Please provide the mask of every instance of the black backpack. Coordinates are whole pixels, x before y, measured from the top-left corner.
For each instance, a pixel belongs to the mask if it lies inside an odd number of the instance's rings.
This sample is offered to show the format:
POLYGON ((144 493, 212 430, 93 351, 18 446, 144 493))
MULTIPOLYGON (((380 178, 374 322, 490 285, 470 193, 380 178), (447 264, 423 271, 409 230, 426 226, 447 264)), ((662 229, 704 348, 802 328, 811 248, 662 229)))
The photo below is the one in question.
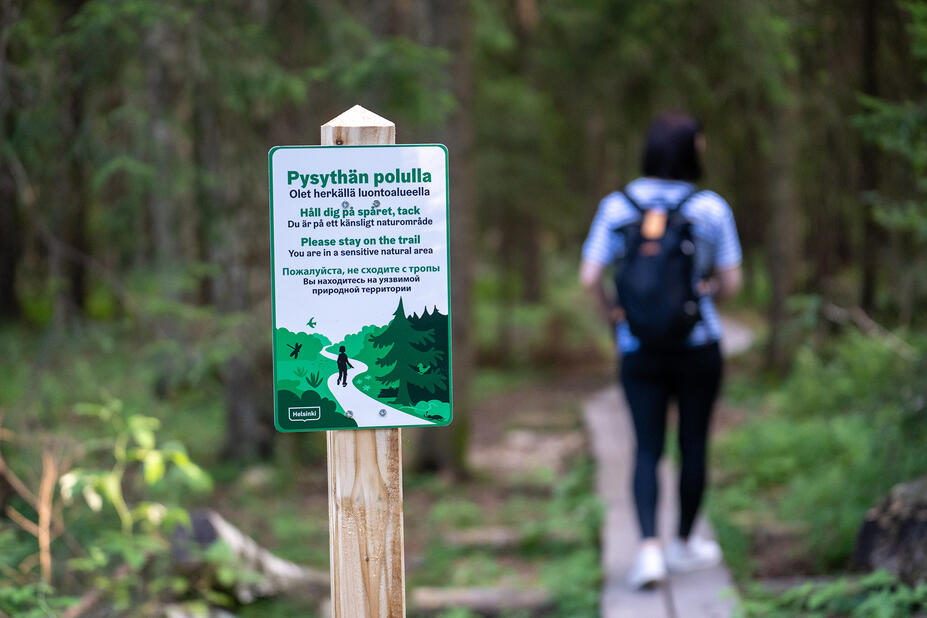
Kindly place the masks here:
POLYGON ((699 299, 694 283, 695 261, 695 245, 690 221, 680 213, 682 206, 698 192, 694 190, 668 210, 663 237, 648 239, 643 237, 642 227, 646 210, 636 203, 625 191, 622 196, 641 214, 638 220, 614 230, 624 236, 624 252, 616 264, 615 280, 619 306, 624 310, 631 333, 647 348, 678 348, 683 346, 687 337, 700 318, 699 299))

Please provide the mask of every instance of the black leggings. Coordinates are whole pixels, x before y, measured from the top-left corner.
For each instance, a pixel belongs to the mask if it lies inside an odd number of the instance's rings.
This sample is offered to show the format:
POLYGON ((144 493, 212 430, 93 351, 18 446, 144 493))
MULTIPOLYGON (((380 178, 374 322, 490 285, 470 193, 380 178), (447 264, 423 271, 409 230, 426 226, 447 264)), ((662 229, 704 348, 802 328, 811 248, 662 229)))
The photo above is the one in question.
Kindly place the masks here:
POLYGON ((680 512, 678 533, 681 538, 687 538, 691 532, 703 495, 706 479, 707 436, 713 407, 718 393, 722 374, 722 361, 719 344, 713 344, 669 352, 640 350, 625 355, 622 361, 620 375, 633 420, 637 440, 636 461, 633 484, 634 494, 642 537, 656 537, 657 467, 664 448, 668 404, 671 397, 677 398, 679 411, 679 445, 682 461, 679 480, 680 512))

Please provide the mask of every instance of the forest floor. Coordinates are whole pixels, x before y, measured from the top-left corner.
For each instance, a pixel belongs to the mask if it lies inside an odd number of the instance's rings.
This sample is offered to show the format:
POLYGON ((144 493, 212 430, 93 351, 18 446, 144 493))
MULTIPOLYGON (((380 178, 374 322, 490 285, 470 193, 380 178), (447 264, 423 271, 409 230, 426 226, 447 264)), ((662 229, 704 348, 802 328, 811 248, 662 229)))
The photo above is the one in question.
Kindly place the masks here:
MULTIPOLYGON (((535 616, 582 618, 598 616, 602 579, 599 533, 603 515, 595 488, 595 470, 583 424, 582 405, 593 393, 614 382, 614 362, 606 355, 585 350, 568 358, 547 359, 549 366, 571 368, 539 372, 481 369, 475 385, 477 401, 469 415, 470 435, 468 461, 473 474, 462 482, 429 474, 407 474, 404 482, 407 579, 410 614, 460 618, 477 615, 461 608, 419 612, 415 607, 449 607, 469 591, 495 602, 504 618, 535 616), (523 608, 505 607, 505 599, 517 599, 523 608)), ((7 403, 25 414, 35 408, 35 418, 51 429, 67 426, 76 437, 92 429, 85 421, 70 425, 72 402, 98 400, 102 386, 122 397, 125 407, 160 418, 164 439, 179 439, 189 446, 191 459, 204 463, 215 482, 214 491, 185 501, 183 506, 212 508, 269 550, 286 559, 324 570, 328 568, 328 511, 323 433, 280 435, 272 461, 248 466, 223 462, 218 456, 222 438, 223 404, 220 387, 210 379, 174 386, 164 398, 157 395, 158 357, 122 349, 132 341, 120 329, 90 325, 80 339, 66 340, 58 354, 43 364, 11 363, 0 374, 0 387, 7 403)), ((323 600, 279 597, 235 608, 237 616, 269 618, 297 615, 314 616, 323 600)), ((0 346, 12 360, 41 353, 49 344, 38 335, 6 334, 0 346)), ((721 406, 717 426, 737 425, 739 413, 721 406)), ((411 456, 422 428, 403 431, 406 456, 411 456)))
MULTIPOLYGON (((508 618, 538 616, 573 618, 597 616, 601 574, 598 535, 602 512, 594 488, 594 470, 582 424, 581 406, 588 394, 610 379, 611 367, 602 365, 571 375, 552 375, 521 380, 477 402, 470 417, 469 478, 461 481, 428 474, 407 474, 404 483, 405 540, 409 615, 463 618, 487 613, 508 618)), ((210 506, 277 555, 318 569, 328 569, 328 514, 324 460, 314 467, 304 465, 289 487, 271 465, 248 468, 234 482, 219 486, 210 506)), ((319 599, 302 600, 277 598, 260 601, 236 610, 242 618, 285 616, 318 611, 319 599)), ((420 430, 405 429, 403 435, 408 457, 420 430)))
MULTIPOLYGON (((595 467, 583 414, 584 403, 615 381, 612 361, 574 368, 570 373, 526 376, 516 380, 507 374, 493 393, 479 399, 470 416, 469 478, 462 481, 438 476, 407 474, 404 483, 406 556, 409 616, 426 615, 459 618, 484 614, 471 612, 483 602, 495 609, 486 613, 512 618, 531 616, 598 617, 603 577, 599 537, 604 511, 595 487, 595 467)), ((324 461, 314 468, 302 466, 294 491, 282 491, 270 468, 253 467, 221 491, 212 506, 273 551, 285 558, 327 570, 328 521, 324 461)), ((293 611, 307 612, 305 601, 271 599, 240 609, 239 616, 284 616, 293 611)), ((726 326, 730 345, 739 349, 750 345, 752 331, 736 322, 726 326)), ((736 423, 737 411, 721 408, 719 426, 736 423)), ((417 430, 406 429, 403 434, 407 457, 414 448, 417 430)))

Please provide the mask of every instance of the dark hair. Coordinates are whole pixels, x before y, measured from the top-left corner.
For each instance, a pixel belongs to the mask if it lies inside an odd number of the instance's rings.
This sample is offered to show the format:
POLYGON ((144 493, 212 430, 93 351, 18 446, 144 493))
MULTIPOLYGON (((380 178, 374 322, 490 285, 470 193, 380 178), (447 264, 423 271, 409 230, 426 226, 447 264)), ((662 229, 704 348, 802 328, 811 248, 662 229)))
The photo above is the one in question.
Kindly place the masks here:
POLYGON ((340 346, 340 353, 344 353, 346 349, 344 345, 340 346))
POLYGON ((696 181, 702 176, 702 170, 700 160, 695 144, 697 135, 701 133, 701 125, 694 117, 683 113, 665 113, 656 117, 652 122, 649 129, 642 159, 642 174, 646 176, 675 180, 696 181))

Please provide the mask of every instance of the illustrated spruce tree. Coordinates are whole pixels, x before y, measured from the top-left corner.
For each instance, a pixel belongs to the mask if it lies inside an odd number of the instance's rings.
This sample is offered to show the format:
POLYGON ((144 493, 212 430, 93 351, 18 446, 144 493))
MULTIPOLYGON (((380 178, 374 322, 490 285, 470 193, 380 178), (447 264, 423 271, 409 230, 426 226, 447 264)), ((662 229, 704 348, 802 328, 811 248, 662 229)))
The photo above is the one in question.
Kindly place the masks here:
MULTIPOLYGON (((420 316, 413 315, 410 321, 416 330, 427 331, 432 331, 434 335, 434 343, 430 348, 442 352, 443 357, 440 362, 430 365, 423 365, 416 366, 420 373, 431 373, 440 377, 444 384, 427 393, 422 389, 415 386, 410 386, 410 394, 414 400, 435 399, 445 402, 449 402, 448 382, 448 376, 449 340, 448 336, 449 324, 448 315, 440 313, 436 305, 430 313, 426 307, 420 316)), ((414 346, 420 349, 425 350, 429 348, 420 346, 414 346)))
POLYGON ((380 392, 380 397, 392 395, 396 404, 403 405, 412 405, 421 400, 413 396, 413 391, 432 393, 447 388, 446 368, 444 374, 424 369, 446 364, 447 353, 435 347, 435 329, 421 330, 416 328, 405 313, 401 297, 395 313, 394 318, 380 334, 370 336, 370 341, 375 348, 389 348, 383 356, 376 361, 377 366, 388 368, 387 373, 377 378, 385 388, 380 392))

